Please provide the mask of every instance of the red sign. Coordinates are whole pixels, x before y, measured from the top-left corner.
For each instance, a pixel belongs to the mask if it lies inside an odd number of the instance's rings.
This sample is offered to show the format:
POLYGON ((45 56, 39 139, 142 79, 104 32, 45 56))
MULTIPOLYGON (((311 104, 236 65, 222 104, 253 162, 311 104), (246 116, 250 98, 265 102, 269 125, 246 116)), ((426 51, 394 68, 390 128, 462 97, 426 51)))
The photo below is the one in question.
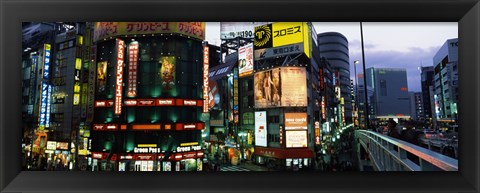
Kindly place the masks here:
POLYGON ((209 79, 208 80, 209 66, 209 49, 208 45, 205 45, 203 51, 204 55, 203 60, 203 96, 204 100, 203 105, 203 112, 206 113, 208 112, 208 89, 209 89, 208 85, 209 79))
POLYGON ((127 96, 130 97, 135 97, 137 92, 137 73, 138 59, 138 55, 139 45, 136 41, 129 44, 128 53, 129 51, 129 61, 128 80, 128 89, 127 96))
POLYGON ((117 55, 116 76, 116 84, 115 89, 116 87, 115 96, 115 102, 114 113, 117 115, 121 114, 122 102, 123 75, 124 59, 124 49, 125 43, 122 39, 117 39, 117 55))
POLYGON ((313 158, 314 154, 312 150, 307 148, 299 149, 300 148, 290 149, 270 148, 259 147, 255 147, 254 152, 255 155, 259 155, 265 157, 269 157, 282 159, 291 158, 313 158))
POLYGON ((104 130, 105 125, 103 124, 94 124, 93 126, 93 130, 104 130))
POLYGON ((320 89, 323 90, 324 90, 324 79, 323 68, 321 68, 319 69, 320 73, 320 89))

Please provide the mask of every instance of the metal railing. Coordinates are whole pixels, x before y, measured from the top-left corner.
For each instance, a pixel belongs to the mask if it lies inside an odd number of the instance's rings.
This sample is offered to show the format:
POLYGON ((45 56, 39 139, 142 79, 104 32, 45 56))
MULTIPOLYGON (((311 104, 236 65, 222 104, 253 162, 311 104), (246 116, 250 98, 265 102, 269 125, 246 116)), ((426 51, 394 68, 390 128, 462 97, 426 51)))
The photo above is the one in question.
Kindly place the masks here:
POLYGON ((407 142, 384 135, 376 132, 364 130, 355 130, 355 140, 368 152, 373 168, 378 171, 458 171, 458 160, 445 156, 441 154, 424 148, 407 142))

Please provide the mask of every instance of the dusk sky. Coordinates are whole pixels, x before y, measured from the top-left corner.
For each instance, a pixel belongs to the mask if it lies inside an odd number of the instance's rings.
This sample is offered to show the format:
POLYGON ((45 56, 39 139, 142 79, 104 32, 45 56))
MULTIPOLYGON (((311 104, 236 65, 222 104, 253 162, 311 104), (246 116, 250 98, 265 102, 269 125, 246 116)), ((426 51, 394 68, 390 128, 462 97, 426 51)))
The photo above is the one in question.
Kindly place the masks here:
MULTIPOLYGON (((458 22, 438 22, 426 23, 422 22, 408 23, 401 23, 397 22, 387 23, 377 23, 367 22, 363 24, 366 68, 372 67, 403 68, 407 68, 408 83, 409 91, 413 91, 417 92, 421 91, 420 80, 420 72, 417 67, 424 66, 433 66, 433 57, 440 47, 444 44, 447 39, 458 38, 458 22)), ((338 32, 346 36, 349 42, 349 54, 351 66, 350 72, 352 80, 354 77, 354 72, 353 61, 359 60, 360 62, 357 67, 357 74, 362 73, 362 60, 361 49, 360 26, 359 22, 313 22, 315 29, 317 33, 330 32, 338 32)), ((220 45, 220 22, 207 22, 206 29, 206 39, 211 44, 220 45)))

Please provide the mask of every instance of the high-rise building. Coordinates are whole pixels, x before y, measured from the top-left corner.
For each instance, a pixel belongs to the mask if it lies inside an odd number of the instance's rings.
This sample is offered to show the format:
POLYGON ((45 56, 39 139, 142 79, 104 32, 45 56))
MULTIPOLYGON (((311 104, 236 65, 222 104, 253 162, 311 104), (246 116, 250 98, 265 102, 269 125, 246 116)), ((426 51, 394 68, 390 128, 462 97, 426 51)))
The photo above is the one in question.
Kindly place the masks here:
POLYGON ((328 32, 324 33, 318 34, 318 44, 321 57, 325 57, 329 62, 332 66, 333 71, 336 82, 336 90, 340 92, 340 97, 339 101, 345 103, 340 105, 339 109, 343 108, 344 112, 343 113, 345 117, 346 123, 342 124, 345 125, 351 123, 352 117, 351 91, 350 72, 348 40, 345 36, 337 32, 328 32))
POLYGON ((434 70, 434 89, 435 91, 433 104, 434 102, 435 111, 433 112, 437 122, 450 122, 455 121, 458 117, 457 103, 458 101, 458 38, 457 38, 447 40, 437 52, 433 58, 434 70))
POLYGON ((314 51, 317 45, 315 41, 316 34, 311 23, 299 22, 280 22, 255 27, 254 56, 255 61, 253 77, 255 140, 255 163, 264 164, 270 168, 292 170, 311 168, 314 164, 314 148, 320 138, 320 119, 319 64, 320 55, 314 51))
POLYGON ((387 119, 391 118, 406 119, 410 118, 410 100, 408 91, 407 76, 406 69, 394 68, 375 68, 371 67, 371 68, 366 69, 367 86, 372 87, 374 94, 372 103, 369 103, 370 109, 370 113, 374 118, 381 119, 387 119))
POLYGON ((103 171, 201 171, 204 156, 201 132, 204 128, 204 124, 201 120, 204 113, 208 113, 207 99, 208 93, 208 83, 209 47, 202 42, 205 36, 205 22, 96 22, 94 26, 93 40, 96 45, 96 74, 94 114, 91 136, 92 140, 92 169, 103 171))
POLYGON ((419 121, 423 120, 424 114, 424 109, 422 101, 422 93, 420 92, 409 92, 410 100, 410 107, 411 111, 410 116, 411 114, 411 119, 418 121, 419 121))
POLYGON ((422 97, 423 115, 423 119, 421 119, 427 123, 431 123, 433 116, 432 112, 435 112, 433 102, 435 102, 429 98, 433 98, 433 96, 434 92, 429 91, 434 89, 433 81, 434 75, 433 70, 434 70, 433 66, 428 66, 426 67, 421 67, 421 81, 422 97))
POLYGON ((26 112, 23 123, 32 126, 29 130, 35 141, 32 146, 33 152, 39 159, 43 159, 47 162, 55 162, 68 168, 73 169, 74 158, 76 158, 76 138, 80 124, 86 116, 86 100, 81 98, 82 93, 86 95, 86 89, 82 89, 84 77, 83 60, 83 35, 85 31, 85 23, 24 23, 23 46, 25 50, 24 62, 26 68, 25 75, 24 93, 27 97, 24 104, 26 112))

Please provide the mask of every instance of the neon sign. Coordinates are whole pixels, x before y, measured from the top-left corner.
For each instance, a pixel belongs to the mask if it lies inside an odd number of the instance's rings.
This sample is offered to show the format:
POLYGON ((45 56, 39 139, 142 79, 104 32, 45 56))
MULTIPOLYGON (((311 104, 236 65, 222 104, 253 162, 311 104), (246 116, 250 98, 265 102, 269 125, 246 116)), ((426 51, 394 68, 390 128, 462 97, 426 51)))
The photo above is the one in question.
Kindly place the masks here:
POLYGON ((125 44, 123 40, 119 39, 117 39, 117 56, 116 75, 116 84, 115 88, 116 88, 115 96, 115 100, 114 113, 118 115, 121 114, 122 102, 122 89, 123 79, 124 51, 124 46, 125 44))
POLYGON ((203 107, 203 112, 206 113, 208 112, 208 85, 209 77, 208 79, 209 65, 209 49, 208 45, 205 45, 203 51, 204 55, 203 60, 203 96, 204 100, 203 107))

